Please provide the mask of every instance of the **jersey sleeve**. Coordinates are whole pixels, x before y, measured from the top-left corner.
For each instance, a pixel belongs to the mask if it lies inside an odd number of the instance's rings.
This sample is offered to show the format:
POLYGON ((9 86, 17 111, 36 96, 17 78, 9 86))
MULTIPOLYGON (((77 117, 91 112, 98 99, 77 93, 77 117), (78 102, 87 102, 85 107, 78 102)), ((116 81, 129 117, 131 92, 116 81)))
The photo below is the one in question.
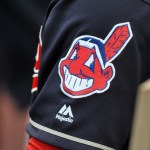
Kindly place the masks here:
POLYGON ((126 150, 128 146, 135 104, 138 85, 145 80, 149 78, 149 39, 149 5, 141 1, 132 1, 128 0, 124 1, 116 0, 112 1, 84 0, 69 1, 65 0, 54 0, 49 7, 47 16, 43 26, 42 43, 42 49, 40 61, 40 67, 38 75, 38 87, 36 91, 33 91, 34 98, 34 102, 30 111, 31 119, 26 131, 33 137, 46 143, 68 150, 126 150))

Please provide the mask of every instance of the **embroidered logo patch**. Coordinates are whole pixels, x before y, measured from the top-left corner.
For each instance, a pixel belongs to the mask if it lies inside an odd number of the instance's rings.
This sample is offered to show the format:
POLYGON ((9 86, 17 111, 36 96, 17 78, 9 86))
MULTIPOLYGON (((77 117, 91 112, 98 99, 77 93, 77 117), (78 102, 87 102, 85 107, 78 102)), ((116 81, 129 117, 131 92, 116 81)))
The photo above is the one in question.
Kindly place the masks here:
POLYGON ((111 81, 112 81, 115 76, 115 68, 113 64, 111 63, 122 51, 131 39, 133 35, 131 29, 130 22, 125 22, 127 23, 123 23, 115 25, 106 38, 103 40, 97 37, 86 35, 81 36, 75 39, 72 44, 66 56, 67 57, 62 58, 59 64, 59 73, 61 80, 61 89, 64 94, 72 98, 80 98, 89 96, 95 93, 102 93, 109 89, 111 81))

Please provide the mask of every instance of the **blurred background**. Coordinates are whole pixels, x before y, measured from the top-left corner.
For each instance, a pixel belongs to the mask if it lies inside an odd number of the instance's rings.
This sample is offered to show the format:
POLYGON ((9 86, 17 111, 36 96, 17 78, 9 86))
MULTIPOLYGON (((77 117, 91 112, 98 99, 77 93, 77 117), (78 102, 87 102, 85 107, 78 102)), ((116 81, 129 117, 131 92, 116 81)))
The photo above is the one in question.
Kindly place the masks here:
POLYGON ((136 105, 134 117, 132 128, 132 130, 130 142, 129 150, 150 150, 150 79, 146 81, 139 86, 139 90, 138 91, 136 105))
POLYGON ((25 126, 28 119, 28 111, 30 103, 30 93, 32 80, 33 68, 35 61, 35 57, 38 41, 38 36, 40 28, 44 18, 45 13, 49 3, 52 0, 5 0, 1 1, 0 10, 0 67, 0 127, 0 150, 22 150, 27 138, 25 134, 25 126))
MULTIPOLYGON (((46 9, 48 5, 51 0, 6 0, 1 2, 0 9, 0 17, 1 15, 0 24, 0 88, 0 150, 21 150, 25 149, 25 145, 27 141, 27 136, 25 133, 25 126, 28 121, 28 113, 30 102, 30 92, 32 80, 33 67, 35 62, 35 56, 37 47, 39 30, 45 15, 46 9)), ((135 117, 132 132, 130 144, 130 150, 150 150, 150 106, 150 81, 148 81, 140 86, 138 96, 135 117)))

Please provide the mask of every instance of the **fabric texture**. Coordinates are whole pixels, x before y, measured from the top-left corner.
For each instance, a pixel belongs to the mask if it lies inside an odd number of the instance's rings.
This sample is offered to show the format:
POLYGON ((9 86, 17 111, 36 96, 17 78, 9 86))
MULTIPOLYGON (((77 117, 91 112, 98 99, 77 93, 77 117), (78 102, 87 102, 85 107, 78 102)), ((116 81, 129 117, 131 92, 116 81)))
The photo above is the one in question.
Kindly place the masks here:
POLYGON ((50 4, 43 24, 41 28, 35 67, 34 66, 32 96, 32 106, 30 112, 31 120, 27 127, 27 132, 33 137, 46 143, 58 146, 66 150, 127 150, 129 142, 138 86, 150 77, 150 5, 140 0, 104 0, 53 0, 50 4))

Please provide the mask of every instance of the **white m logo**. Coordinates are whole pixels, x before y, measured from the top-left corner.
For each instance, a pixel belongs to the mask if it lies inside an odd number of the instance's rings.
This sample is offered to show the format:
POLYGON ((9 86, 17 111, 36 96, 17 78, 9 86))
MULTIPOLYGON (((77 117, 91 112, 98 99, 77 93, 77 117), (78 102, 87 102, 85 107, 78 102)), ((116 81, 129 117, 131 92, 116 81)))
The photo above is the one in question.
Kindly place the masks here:
POLYGON ((73 118, 74 117, 72 113, 71 106, 68 106, 68 109, 66 105, 64 105, 60 110, 58 113, 64 115, 64 116, 68 115, 73 118))

